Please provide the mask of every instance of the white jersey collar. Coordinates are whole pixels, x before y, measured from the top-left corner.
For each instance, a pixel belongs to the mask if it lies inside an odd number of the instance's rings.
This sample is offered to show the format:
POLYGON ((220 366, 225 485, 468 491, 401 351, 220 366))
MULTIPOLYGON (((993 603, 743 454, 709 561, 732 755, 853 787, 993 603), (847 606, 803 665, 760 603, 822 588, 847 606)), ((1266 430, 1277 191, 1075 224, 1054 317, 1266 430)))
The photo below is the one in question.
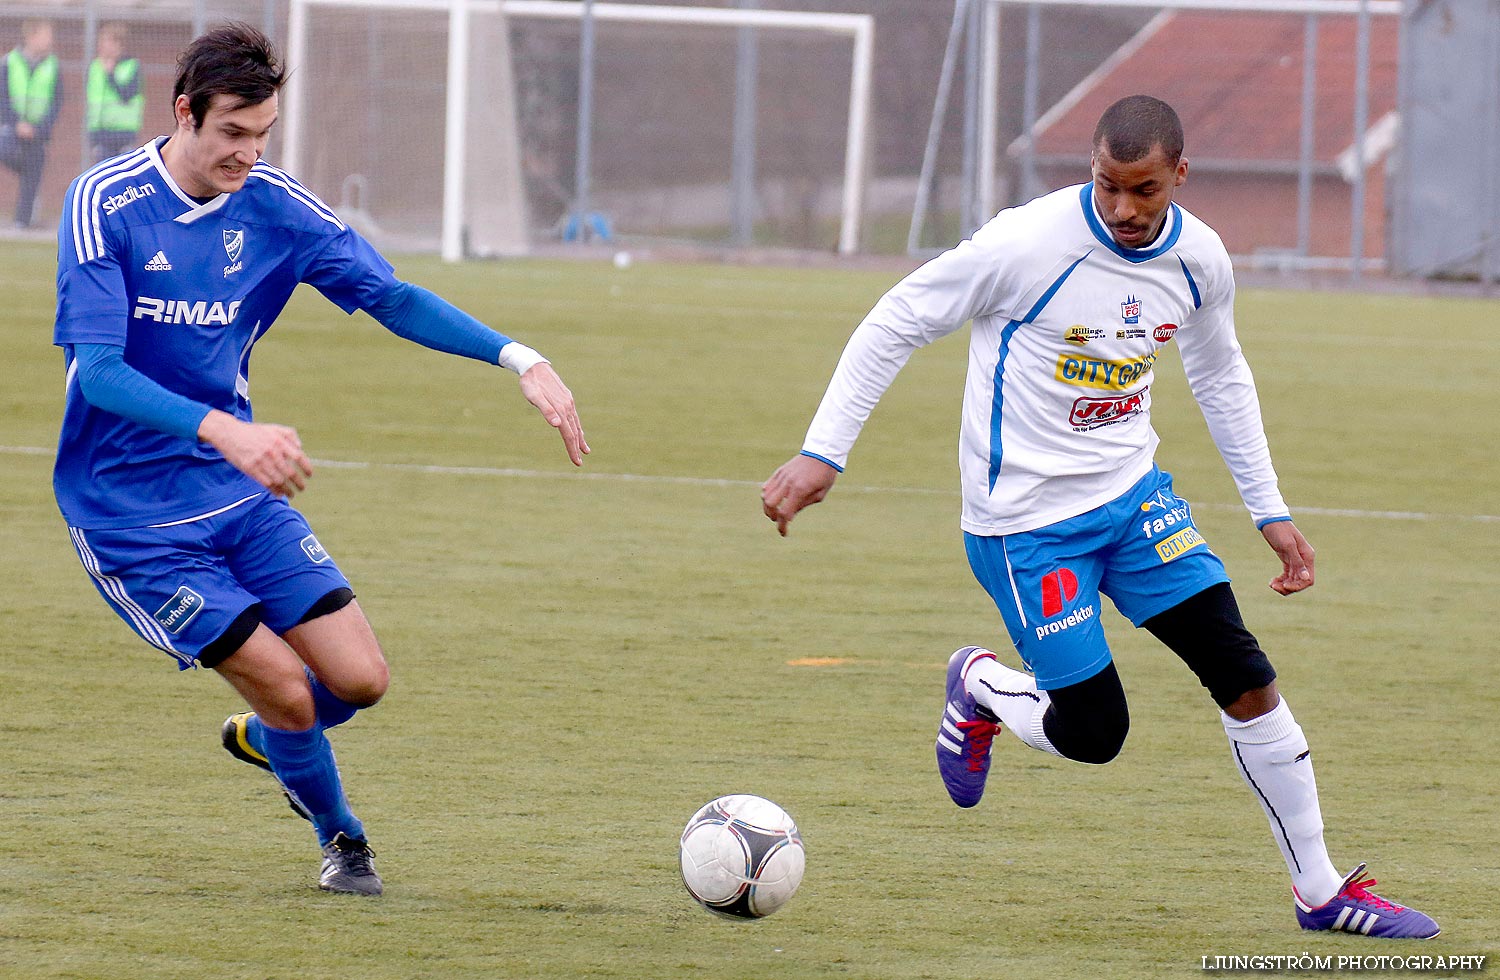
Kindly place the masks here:
MULTIPOLYGON (((1179 219, 1177 207, 1168 206, 1166 217, 1157 235, 1150 242, 1139 248, 1131 248, 1114 242, 1116 248, 1123 253, 1132 254, 1143 254, 1155 251, 1162 242, 1171 240, 1175 237, 1174 232, 1179 219)), ((1092 192, 1092 184, 1088 198, 1094 216, 1102 228, 1108 231, 1108 223, 1098 209, 1097 200, 1092 192)))
POLYGON ((220 209, 228 202, 230 195, 226 193, 220 193, 207 201, 200 203, 182 189, 171 175, 161 155, 161 149, 171 137, 161 136, 147 143, 145 148, 169 189, 188 209, 174 219, 177 223, 189 224, 220 209))

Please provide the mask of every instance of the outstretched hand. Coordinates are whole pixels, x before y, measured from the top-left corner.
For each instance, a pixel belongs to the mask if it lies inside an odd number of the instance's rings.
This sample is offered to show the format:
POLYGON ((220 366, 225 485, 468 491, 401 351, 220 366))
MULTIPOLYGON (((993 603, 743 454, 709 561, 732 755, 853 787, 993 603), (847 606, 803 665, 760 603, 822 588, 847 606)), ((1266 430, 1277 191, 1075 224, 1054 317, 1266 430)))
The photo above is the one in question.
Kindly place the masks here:
POLYGON ((778 468, 762 487, 763 514, 776 523, 778 532, 783 537, 787 535, 789 523, 800 510, 822 501, 833 487, 839 471, 816 458, 799 454, 778 468))
POLYGON ((1269 587, 1281 595, 1289 595, 1311 587, 1314 583, 1314 549, 1291 521, 1281 521, 1263 525, 1262 534, 1283 563, 1283 572, 1269 582, 1269 587))
POLYGON ((235 467, 275 494, 289 499, 305 489, 313 471, 312 462, 303 450, 298 434, 290 427, 274 424, 246 422, 220 410, 212 410, 205 416, 198 430, 199 439, 212 445, 235 467))
POLYGON ((585 455, 591 452, 582 428, 572 394, 548 362, 540 362, 528 369, 520 378, 521 391, 528 401, 537 408, 549 425, 559 430, 569 457, 575 466, 581 466, 585 455))

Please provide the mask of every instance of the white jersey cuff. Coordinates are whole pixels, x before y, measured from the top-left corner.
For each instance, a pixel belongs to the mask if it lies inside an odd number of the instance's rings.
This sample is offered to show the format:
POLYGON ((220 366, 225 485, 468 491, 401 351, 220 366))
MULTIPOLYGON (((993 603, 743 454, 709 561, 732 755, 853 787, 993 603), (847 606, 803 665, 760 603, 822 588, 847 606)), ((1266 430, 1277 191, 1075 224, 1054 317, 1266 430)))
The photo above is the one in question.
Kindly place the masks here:
POLYGON ((516 341, 511 341, 501 347, 497 360, 499 366, 509 369, 519 375, 525 374, 527 370, 539 363, 550 363, 547 358, 536 351, 516 341))

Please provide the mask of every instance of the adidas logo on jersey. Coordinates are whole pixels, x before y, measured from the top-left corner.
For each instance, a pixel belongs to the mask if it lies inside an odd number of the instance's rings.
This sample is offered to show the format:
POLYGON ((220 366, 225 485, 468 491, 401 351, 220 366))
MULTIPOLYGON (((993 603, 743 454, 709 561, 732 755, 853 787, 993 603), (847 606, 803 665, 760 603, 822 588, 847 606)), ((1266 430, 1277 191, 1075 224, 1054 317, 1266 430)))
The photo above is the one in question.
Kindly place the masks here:
POLYGON ((144 267, 146 271, 171 271, 173 267, 165 255, 164 251, 158 250, 154 256, 146 263, 144 267))

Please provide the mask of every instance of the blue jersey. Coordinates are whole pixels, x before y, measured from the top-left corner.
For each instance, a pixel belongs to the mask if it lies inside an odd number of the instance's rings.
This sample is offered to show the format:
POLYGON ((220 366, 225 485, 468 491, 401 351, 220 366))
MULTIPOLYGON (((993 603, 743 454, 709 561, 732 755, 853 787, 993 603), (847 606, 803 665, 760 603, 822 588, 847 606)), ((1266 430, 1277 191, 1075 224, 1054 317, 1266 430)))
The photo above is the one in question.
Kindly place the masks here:
POLYGON ((347 313, 373 306, 398 284, 390 264, 317 198, 283 172, 261 161, 254 165, 242 190, 200 202, 182 192, 159 156, 163 138, 96 166, 74 180, 67 193, 60 227, 55 344, 64 347, 67 367, 66 404, 54 474, 54 488, 63 517, 74 527, 108 529, 171 523, 210 514, 265 490, 206 444, 163 433, 90 405, 78 388, 71 344, 121 345, 127 365, 169 390, 250 422, 249 365, 252 348, 278 316, 299 282, 311 284, 347 313))

